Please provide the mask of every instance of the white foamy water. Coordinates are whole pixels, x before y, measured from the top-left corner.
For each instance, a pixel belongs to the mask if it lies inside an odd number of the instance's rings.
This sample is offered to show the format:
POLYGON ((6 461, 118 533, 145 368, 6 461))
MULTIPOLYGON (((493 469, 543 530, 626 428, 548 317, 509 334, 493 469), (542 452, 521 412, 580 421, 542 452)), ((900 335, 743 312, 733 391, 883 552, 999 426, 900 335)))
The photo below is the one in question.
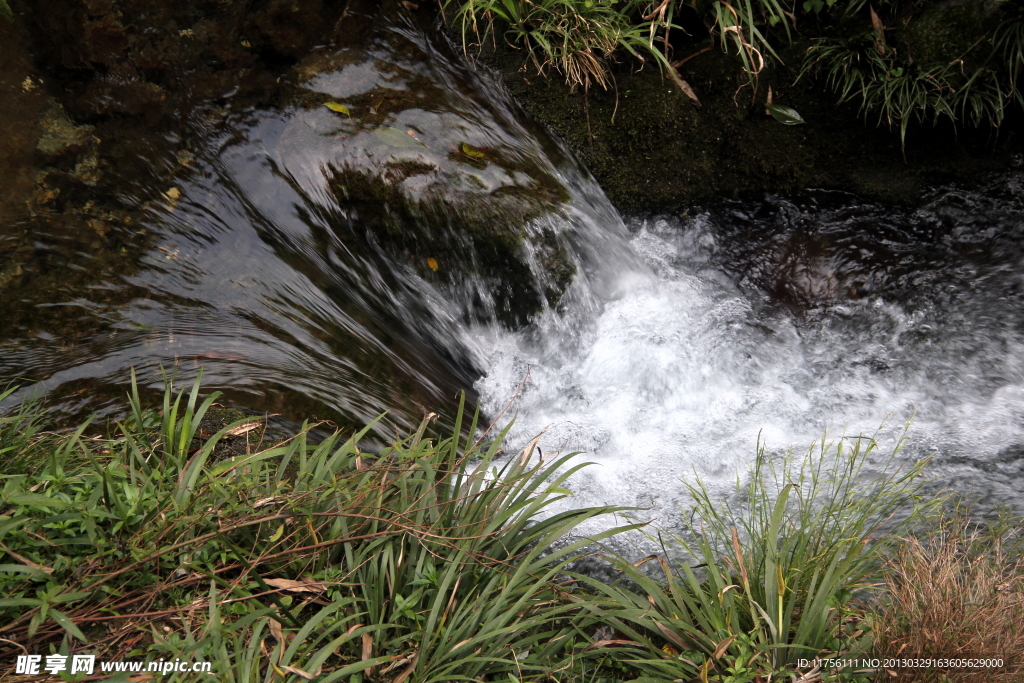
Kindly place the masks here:
MULTIPOLYGON (((601 252, 583 260, 588 277, 579 278, 563 311, 549 311, 526 331, 477 333, 474 345, 486 372, 476 385, 484 410, 494 416, 521 389, 503 421, 515 414, 508 445, 520 448, 542 430, 542 453, 577 451, 596 464, 574 478, 567 506, 611 504, 649 507, 641 516, 673 528, 689 502, 684 483, 698 477, 725 495, 752 462, 758 437, 772 449, 803 451, 823 434, 873 434, 885 420, 879 455, 887 454, 910 418, 915 416, 903 461, 934 453, 932 474, 950 485, 983 498, 982 507, 1003 503, 1019 507, 1024 430, 1024 356, 1018 267, 992 265, 1007 256, 1001 252, 973 272, 953 257, 935 265, 911 227, 933 219, 952 224, 944 198, 931 209, 900 218, 906 248, 921 251, 893 264, 861 259, 841 235, 860 235, 865 225, 850 221, 849 210, 828 211, 779 202, 778 212, 799 212, 798 229, 765 225, 766 235, 735 237, 729 212, 633 221, 628 234, 605 212, 601 252), (773 267, 772 243, 806 240, 808 231, 829 236, 824 254, 811 254, 800 268, 784 262, 776 268, 805 299, 794 305, 765 290, 766 273, 773 267), (870 269, 881 269, 895 283, 847 294, 850 283, 881 276, 870 269), (759 239, 768 246, 754 257, 729 252, 759 239)), ((858 208, 858 215, 885 212, 880 207, 858 208)))

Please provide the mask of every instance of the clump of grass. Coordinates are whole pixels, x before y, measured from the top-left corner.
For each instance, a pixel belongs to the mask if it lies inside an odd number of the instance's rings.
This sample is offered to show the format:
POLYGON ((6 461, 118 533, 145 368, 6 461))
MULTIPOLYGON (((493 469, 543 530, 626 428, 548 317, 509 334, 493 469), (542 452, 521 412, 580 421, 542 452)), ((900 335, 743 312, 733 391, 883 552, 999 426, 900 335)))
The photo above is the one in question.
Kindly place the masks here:
MULTIPOLYGON (((86 438, 88 424, 49 444, 49 458, 38 473, 3 476, 0 498, 0 546, 12 560, 0 567, 0 642, 44 653, 46 647, 95 653, 101 659, 174 657, 212 662, 219 679, 239 681, 297 681, 313 674, 328 682, 358 676, 399 681, 484 680, 511 676, 541 676, 564 665, 578 630, 573 619, 586 601, 560 582, 561 571, 591 540, 563 541, 577 524, 615 508, 577 509, 534 521, 543 508, 568 494, 560 484, 575 471, 563 458, 540 465, 520 456, 501 467, 494 465, 503 434, 485 443, 464 435, 461 413, 449 438, 428 438, 426 421, 415 434, 376 453, 363 452, 358 445, 370 426, 347 439, 335 434, 314 445, 307 440, 308 425, 286 443, 215 462, 218 443, 238 432, 241 424, 228 425, 205 441, 197 438, 198 424, 217 395, 200 400, 198 378, 189 391, 165 394, 161 416, 143 408, 133 381, 130 416, 111 437, 86 438)), ((175 673, 167 680, 194 680, 197 674, 175 673)), ((467 434, 477 433, 475 416, 467 434)))
POLYGON ((860 437, 820 443, 802 459, 770 457, 761 445, 748 482, 737 484, 738 504, 718 499, 700 482, 688 486, 694 501, 686 538, 660 538, 666 553, 634 564, 618 559, 615 564, 641 591, 591 582, 591 586, 614 602, 600 614, 631 640, 635 648, 631 664, 653 676, 687 680, 715 675, 717 680, 751 680, 756 673, 794 673, 796 661, 826 654, 854 655, 866 652, 872 642, 853 602, 856 591, 870 587, 884 546, 880 526, 901 510, 908 516, 900 524, 908 524, 924 510, 918 496, 924 461, 902 471, 893 468, 898 447, 891 453, 881 475, 867 478, 863 469, 877 445, 873 439, 860 437), (681 550, 696 563, 671 566, 667 558, 681 550), (643 571, 642 564, 653 560, 659 564, 660 579, 643 571))
MULTIPOLYGON (((0 417, 0 475, 10 473, 22 472, 33 469, 36 464, 36 455, 42 448, 42 423, 43 411, 39 402, 30 398, 20 402, 16 410, 9 414, 0 417)), ((11 396, 19 389, 14 384, 0 391, 0 403, 11 396)))
POLYGON ((1024 673, 1024 558, 1021 554, 1020 527, 992 526, 975 524, 966 509, 956 507, 921 534, 904 538, 886 563, 883 576, 888 591, 875 610, 876 657, 931 658, 956 659, 1003 658, 1003 667, 900 669, 889 680, 901 682, 970 683, 1019 681, 1024 673))
MULTIPOLYGON (((1010 103, 1021 98, 1015 79, 1007 79, 991 65, 984 65, 965 73, 962 59, 944 64, 920 66, 909 63, 893 49, 880 50, 876 33, 867 33, 844 40, 818 39, 808 52, 802 74, 809 73, 824 75, 826 83, 839 97, 839 101, 856 103, 864 117, 876 116, 879 124, 898 129, 903 144, 910 124, 936 123, 943 118, 954 124, 967 123, 976 126, 986 124, 1000 126, 1010 103)), ((1016 45, 1014 41, 1007 40, 1007 46, 1016 45)), ((1024 41, 1018 47, 1024 50, 1024 41)))
MULTIPOLYGON (((467 0, 454 9, 465 47, 484 44, 500 28, 507 43, 515 48, 522 48, 541 74, 551 67, 562 73, 569 85, 588 89, 593 83, 607 89, 611 83, 610 63, 616 50, 620 49, 643 61, 645 55, 664 68, 671 69, 663 52, 654 45, 659 35, 667 41, 667 33, 672 27, 673 0, 667 0, 658 7, 645 2, 613 0, 467 0), (634 24, 630 17, 642 13, 644 21, 634 24)), ((445 0, 443 4, 446 9, 456 0, 445 0)))
POLYGON ((1003 63, 1007 74, 1011 92, 1018 104, 1024 105, 1024 91, 1019 87, 1018 80, 1024 67, 1024 12, 1018 10, 1017 14, 1004 21, 996 28, 992 40, 994 61, 1003 63))

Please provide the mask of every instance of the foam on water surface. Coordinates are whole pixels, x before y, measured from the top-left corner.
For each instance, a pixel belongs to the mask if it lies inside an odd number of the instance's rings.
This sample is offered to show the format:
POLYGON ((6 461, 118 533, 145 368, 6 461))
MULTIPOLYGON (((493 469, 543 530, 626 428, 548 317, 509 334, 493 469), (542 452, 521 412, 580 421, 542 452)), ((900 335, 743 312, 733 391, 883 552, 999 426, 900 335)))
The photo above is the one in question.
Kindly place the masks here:
POLYGON ((892 450, 907 421, 914 419, 901 462, 935 454, 931 472, 946 484, 981 495, 984 509, 1000 503, 1022 508, 1019 492, 1024 451, 1024 333, 1019 246, 1013 243, 1020 216, 1016 197, 992 199, 948 189, 922 210, 904 213, 861 202, 854 197, 812 193, 799 201, 771 199, 687 215, 633 220, 614 246, 607 239, 589 281, 615 282, 613 296, 594 295, 582 280, 564 310, 548 312, 528 331, 494 334, 475 346, 486 372, 476 385, 486 411, 494 416, 519 391, 507 415, 515 415, 509 446, 520 447, 542 430, 541 452, 577 451, 594 464, 569 483, 575 495, 562 505, 618 504, 650 508, 641 515, 675 527, 688 503, 684 484, 699 477, 718 493, 727 494, 752 463, 758 438, 772 450, 803 450, 824 435, 879 435, 879 456, 892 450), (778 295, 783 287, 792 287, 797 300, 778 295), (898 258, 878 258, 882 246, 898 258))

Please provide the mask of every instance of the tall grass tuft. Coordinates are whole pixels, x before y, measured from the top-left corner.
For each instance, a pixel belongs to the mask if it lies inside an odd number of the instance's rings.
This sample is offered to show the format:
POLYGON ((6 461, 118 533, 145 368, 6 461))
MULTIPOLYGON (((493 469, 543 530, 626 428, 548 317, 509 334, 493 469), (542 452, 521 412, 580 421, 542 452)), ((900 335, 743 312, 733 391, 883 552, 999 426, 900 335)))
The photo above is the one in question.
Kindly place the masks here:
POLYGON ((853 601, 858 590, 869 587, 883 548, 882 527, 887 522, 899 529, 912 522, 927 506, 918 497, 924 461, 902 471, 894 468, 898 447, 889 455, 880 474, 868 477, 865 468, 878 444, 873 439, 857 437, 821 442, 802 458, 772 458, 761 444, 747 483, 737 482, 737 503, 717 499, 702 482, 687 485, 694 502, 685 537, 659 537, 666 552, 634 564, 618 558, 616 565, 640 590, 590 583, 618 605, 600 613, 638 645, 632 664, 653 676, 687 680, 695 676, 739 676, 757 671, 792 671, 797 660, 829 653, 865 653, 872 643, 863 625, 857 622, 853 601), (672 567, 667 558, 681 551, 695 561, 672 567), (655 561, 659 571, 650 576, 642 566, 655 561), (898 523, 893 517, 901 511, 906 516, 898 523))
MULTIPOLYGON (((4 474, 22 472, 34 469, 37 465, 38 454, 43 448, 42 419, 43 413, 40 402, 30 398, 20 402, 16 410, 6 415, 0 416, 0 475, 4 474)), ((12 385, 0 391, 0 403, 15 393, 18 387, 12 385)))
MULTIPOLYGON (((874 33, 868 33, 845 40, 818 39, 809 50, 801 76, 808 73, 824 75, 827 86, 838 94, 840 102, 856 103, 865 118, 875 116, 879 125, 898 129, 903 144, 910 124, 946 119, 953 124, 988 125, 999 126, 1005 117, 1009 104, 1021 97, 1014 78, 1006 79, 993 65, 985 65, 965 73, 962 60, 930 66, 919 66, 906 62, 894 50, 880 51, 874 33)), ((1024 49, 1024 44, 1006 38, 1004 50, 1024 49)))
MULTIPOLYGON (((454 10, 464 46, 483 45, 500 29, 506 42, 515 49, 523 49, 538 71, 543 74, 550 66, 561 73, 571 87, 598 85, 607 90, 611 83, 610 63, 616 50, 620 49, 643 62, 647 56, 664 69, 671 69, 664 53, 654 45, 659 36, 667 43, 675 2, 670 0, 660 3, 660 10, 652 3, 634 0, 464 0, 454 10), (644 20, 635 24, 632 15, 642 15, 644 20)), ((443 5, 447 10, 457 0, 444 0, 443 5)))
POLYGON ((1006 665, 998 668, 950 669, 945 667, 919 670, 902 669, 888 679, 899 682, 1007 683, 1024 679, 1024 564, 1019 527, 988 527, 972 523, 967 510, 960 508, 948 513, 927 529, 924 536, 907 536, 887 561, 883 577, 889 590, 876 609, 874 621, 877 641, 875 657, 967 659, 998 657, 1005 659, 1006 665))

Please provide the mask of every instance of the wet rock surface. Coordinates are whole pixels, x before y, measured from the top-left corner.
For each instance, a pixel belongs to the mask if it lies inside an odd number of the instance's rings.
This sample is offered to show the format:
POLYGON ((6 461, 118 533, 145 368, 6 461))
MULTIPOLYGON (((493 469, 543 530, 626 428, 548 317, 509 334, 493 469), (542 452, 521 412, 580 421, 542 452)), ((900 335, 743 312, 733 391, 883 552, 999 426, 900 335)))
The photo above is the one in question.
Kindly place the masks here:
POLYGON ((100 2, 13 4, 17 20, 0 28, 18 37, 17 52, 25 67, 3 86, 28 98, 16 122, 10 168, 22 174, 19 196, 0 217, 0 302, 8 313, 0 344, 0 377, 35 381, 72 420, 115 403, 132 366, 153 390, 162 376, 192 376, 206 367, 208 387, 225 390, 232 402, 290 416, 326 416, 342 424, 362 424, 391 409, 397 422, 418 423, 421 405, 437 410, 472 385, 475 369, 453 337, 464 323, 524 326, 538 311, 559 305, 576 272, 561 214, 569 201, 560 169, 571 160, 492 85, 478 79, 434 32, 435 13, 394 3, 362 2, 315 4, 203 2, 126 4, 100 2))
POLYGON ((557 174, 561 153, 540 133, 492 104, 502 99, 472 80, 472 75, 448 46, 432 43, 434 13, 395 5, 395 26, 374 26, 373 17, 382 10, 373 3, 352 3, 335 28, 335 43, 310 54, 286 77, 282 108, 295 113, 276 150, 283 158, 317 160, 341 215, 339 228, 358 249, 379 251, 415 269, 420 276, 438 284, 464 290, 468 280, 486 281, 474 304, 479 319, 499 318, 507 326, 522 326, 546 306, 557 306, 576 269, 550 220, 570 198, 557 174))

